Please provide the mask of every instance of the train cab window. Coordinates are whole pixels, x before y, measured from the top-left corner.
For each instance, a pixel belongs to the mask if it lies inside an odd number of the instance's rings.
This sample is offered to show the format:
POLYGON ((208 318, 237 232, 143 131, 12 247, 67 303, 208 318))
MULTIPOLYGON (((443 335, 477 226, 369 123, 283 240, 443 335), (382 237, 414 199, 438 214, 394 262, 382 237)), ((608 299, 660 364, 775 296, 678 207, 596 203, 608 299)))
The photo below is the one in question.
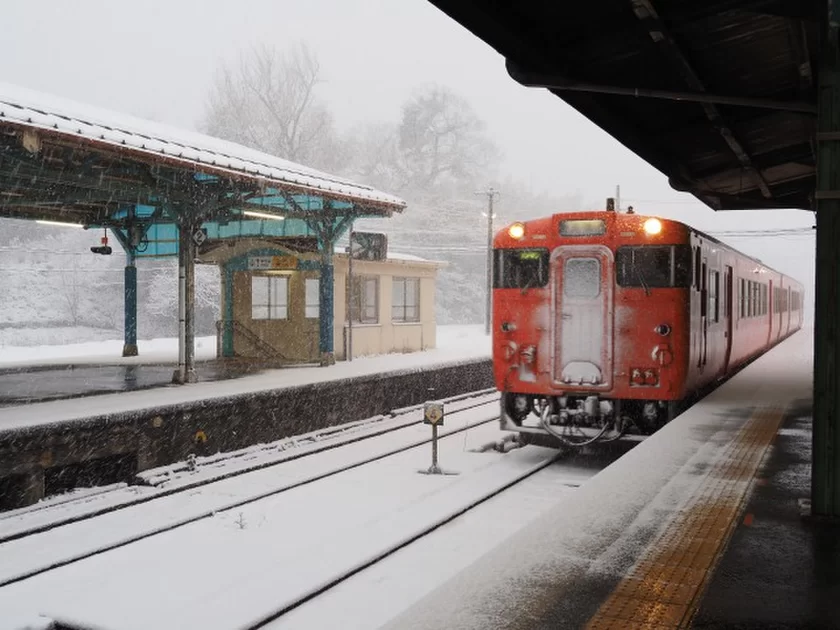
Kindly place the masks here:
POLYGON ((524 289, 544 287, 548 284, 549 270, 549 253, 547 249, 495 249, 494 254, 493 274, 494 278, 493 286, 497 289, 504 288, 524 289))
POLYGON ((595 298, 600 294, 601 282, 601 268, 600 261, 596 258, 570 258, 565 261, 563 273, 563 292, 566 297, 577 298, 595 298))
POLYGON ((623 246, 618 248, 616 254, 616 282, 623 287, 661 288, 674 287, 687 288, 691 286, 691 248, 687 245, 646 245, 642 246, 623 246))

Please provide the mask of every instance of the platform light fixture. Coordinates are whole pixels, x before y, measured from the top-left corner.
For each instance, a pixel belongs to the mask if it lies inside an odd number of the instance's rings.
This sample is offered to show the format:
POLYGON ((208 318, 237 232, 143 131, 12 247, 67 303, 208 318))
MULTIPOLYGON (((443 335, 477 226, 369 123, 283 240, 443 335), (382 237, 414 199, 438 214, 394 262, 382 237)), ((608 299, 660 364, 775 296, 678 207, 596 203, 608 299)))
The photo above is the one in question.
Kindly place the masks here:
POLYGON ((36 223, 46 225, 58 226, 65 227, 82 228, 86 227, 83 224, 67 222, 63 222, 47 220, 36 220, 36 223))
POLYGON ((256 212, 252 211, 243 211, 242 214, 251 217, 266 219, 277 220, 284 220, 284 216, 267 213, 256 212))

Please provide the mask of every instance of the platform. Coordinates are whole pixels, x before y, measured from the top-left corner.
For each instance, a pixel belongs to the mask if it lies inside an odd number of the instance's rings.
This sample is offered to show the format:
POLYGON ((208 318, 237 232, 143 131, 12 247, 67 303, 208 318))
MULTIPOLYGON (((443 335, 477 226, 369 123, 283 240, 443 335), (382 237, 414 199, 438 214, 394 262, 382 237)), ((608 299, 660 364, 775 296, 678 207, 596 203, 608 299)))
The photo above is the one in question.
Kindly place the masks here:
MULTIPOLYGON (((233 451, 362 419, 375 417, 434 398, 448 397, 493 387, 488 337, 478 339, 456 332, 447 347, 422 352, 362 358, 329 366, 270 369, 233 379, 154 387, 143 390, 95 395, 96 382, 81 383, 82 393, 70 398, 0 408, 0 510, 26 506, 52 493, 72 488, 80 468, 85 469, 84 477, 99 485, 131 481, 138 472, 184 460, 190 456, 233 451)), ((73 379, 70 374, 56 380, 54 368, 40 370, 30 363, 28 377, 42 397, 51 391, 56 397, 73 379)), ((111 370, 155 368, 134 358, 110 365, 111 370)), ((90 362, 79 370, 92 370, 90 362)))
POLYGON ((756 628, 779 627, 840 628, 840 529, 801 517, 800 505, 810 494, 810 416, 813 348, 811 330, 803 330, 752 364, 645 442, 594 477, 585 487, 520 532, 387 625, 399 629, 440 627, 528 629, 569 628, 609 629, 648 628, 756 628))

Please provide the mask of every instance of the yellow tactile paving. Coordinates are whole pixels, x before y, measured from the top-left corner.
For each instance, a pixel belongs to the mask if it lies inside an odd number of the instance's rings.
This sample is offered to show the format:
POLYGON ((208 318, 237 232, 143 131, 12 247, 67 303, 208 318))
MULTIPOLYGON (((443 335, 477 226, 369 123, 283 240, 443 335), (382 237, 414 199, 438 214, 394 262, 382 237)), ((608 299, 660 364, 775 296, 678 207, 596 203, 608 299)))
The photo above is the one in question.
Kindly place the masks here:
POLYGON ((774 439, 784 416, 784 408, 757 408, 705 476, 693 495, 648 547, 639 560, 602 605, 587 625, 588 630, 671 630, 689 626, 709 577, 738 522, 747 493, 768 447, 774 439))

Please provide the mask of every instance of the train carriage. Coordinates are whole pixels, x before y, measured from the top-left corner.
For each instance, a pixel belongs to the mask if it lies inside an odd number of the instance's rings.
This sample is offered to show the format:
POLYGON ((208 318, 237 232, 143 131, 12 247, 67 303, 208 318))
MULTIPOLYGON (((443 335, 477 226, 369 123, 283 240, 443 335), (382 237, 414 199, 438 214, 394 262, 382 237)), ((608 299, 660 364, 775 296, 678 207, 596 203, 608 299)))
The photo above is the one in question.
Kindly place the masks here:
POLYGON ((512 225, 497 234, 494 241, 493 316, 493 358, 495 383, 501 394, 501 427, 506 430, 519 432, 523 441, 576 446, 616 439, 628 433, 650 434, 674 417, 683 405, 802 327, 803 288, 799 282, 678 221, 610 210, 560 214, 512 225))

